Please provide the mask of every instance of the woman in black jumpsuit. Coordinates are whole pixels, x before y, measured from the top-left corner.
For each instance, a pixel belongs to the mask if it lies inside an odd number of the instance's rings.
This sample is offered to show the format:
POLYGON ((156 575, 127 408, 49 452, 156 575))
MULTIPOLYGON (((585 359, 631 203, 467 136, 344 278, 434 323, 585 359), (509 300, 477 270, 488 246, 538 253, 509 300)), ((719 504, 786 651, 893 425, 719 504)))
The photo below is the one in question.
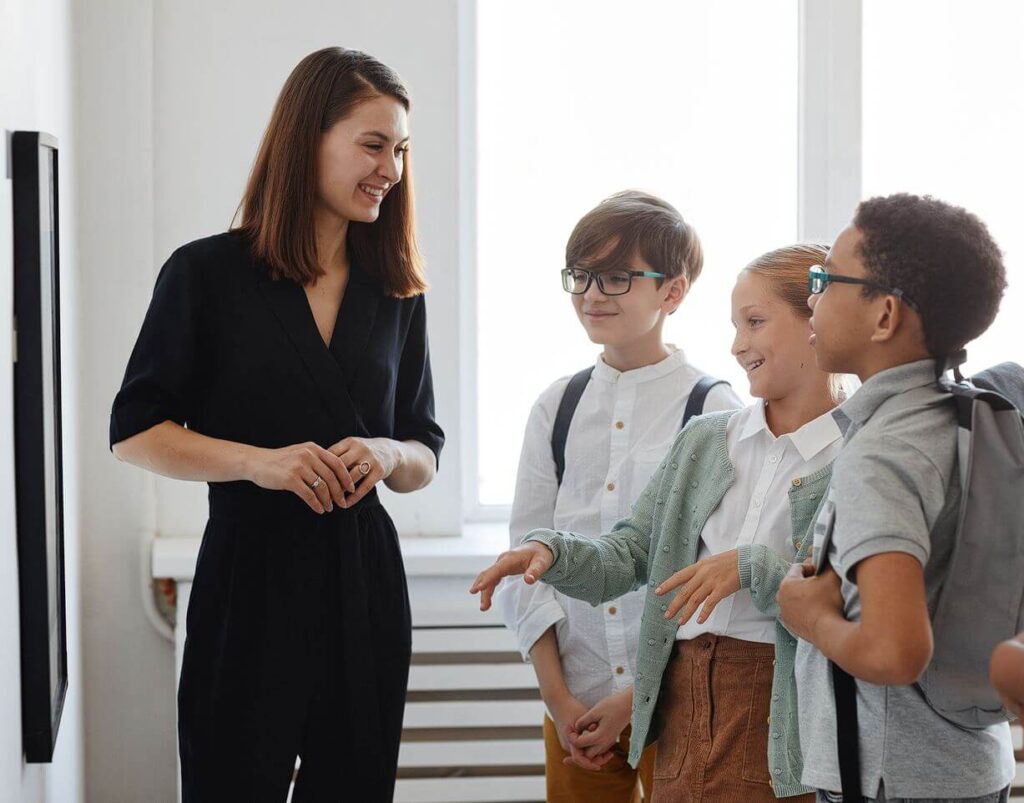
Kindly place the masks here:
POLYGON ((444 436, 435 419, 421 280, 415 269, 403 124, 408 101, 394 73, 363 54, 335 48, 312 54, 298 66, 283 91, 252 175, 239 229, 178 248, 164 266, 111 416, 111 443, 119 457, 167 475, 209 481, 209 513, 187 612, 187 636, 179 692, 179 740, 184 801, 285 801, 298 754, 301 758, 294 801, 385 801, 393 791, 411 648, 410 611, 397 533, 372 486, 382 479, 397 490, 412 490, 431 481, 444 436), (284 223, 269 214, 275 157, 302 161, 302 143, 288 124, 298 108, 315 117, 319 140, 313 185, 281 199, 284 223), (313 279, 291 278, 280 267, 293 243, 272 233, 295 230, 287 214, 303 214, 303 191, 314 197, 318 265, 306 266, 313 279), (329 337, 314 312, 315 287, 341 288, 341 302, 329 337), (386 250, 397 243, 403 247, 398 257, 386 250))

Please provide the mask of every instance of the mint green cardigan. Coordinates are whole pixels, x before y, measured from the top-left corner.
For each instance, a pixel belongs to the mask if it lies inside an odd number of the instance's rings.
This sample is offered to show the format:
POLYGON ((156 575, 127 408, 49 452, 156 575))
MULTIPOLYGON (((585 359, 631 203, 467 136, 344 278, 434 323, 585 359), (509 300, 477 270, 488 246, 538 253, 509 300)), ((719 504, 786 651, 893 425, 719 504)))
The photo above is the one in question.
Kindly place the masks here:
MULTIPOLYGON (((564 594, 598 605, 647 584, 648 590, 642 619, 631 723, 630 764, 636 768, 643 748, 657 738, 651 727, 663 675, 676 639, 677 621, 663 619, 670 597, 656 597, 653 589, 677 571, 695 562, 702 528, 734 481, 735 470, 728 456, 725 427, 735 410, 696 417, 680 434, 639 499, 634 503, 632 516, 617 523, 611 532, 596 538, 545 529, 532 530, 525 539, 542 542, 551 548, 556 559, 542 579, 564 594)), ((802 757, 799 742, 794 666, 797 640, 778 621, 767 758, 776 797, 787 797, 812 791, 800 784, 802 757)), ((749 588, 754 603, 761 611, 778 617, 777 591, 791 564, 765 545, 755 544, 737 548, 741 587, 749 588)), ((806 557, 812 544, 811 529, 831 478, 831 465, 811 475, 794 479, 788 493, 797 563, 806 557)))

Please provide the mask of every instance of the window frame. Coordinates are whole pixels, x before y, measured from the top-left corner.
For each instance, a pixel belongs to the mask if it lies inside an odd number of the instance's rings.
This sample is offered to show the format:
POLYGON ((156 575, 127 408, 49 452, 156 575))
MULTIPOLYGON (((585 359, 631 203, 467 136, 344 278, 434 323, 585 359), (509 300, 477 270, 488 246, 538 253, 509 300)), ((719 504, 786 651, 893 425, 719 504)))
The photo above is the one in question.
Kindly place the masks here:
MULTIPOLYGON (((861 193, 861 62, 862 0, 834 3, 799 0, 797 232, 801 240, 830 242, 848 222, 861 193)), ((509 519, 512 505, 481 505, 479 499, 477 356, 477 174, 477 0, 457 0, 459 85, 458 97, 460 274, 459 291, 459 386, 450 396, 461 400, 459 451, 462 497, 460 501, 463 523, 503 522, 509 519)))

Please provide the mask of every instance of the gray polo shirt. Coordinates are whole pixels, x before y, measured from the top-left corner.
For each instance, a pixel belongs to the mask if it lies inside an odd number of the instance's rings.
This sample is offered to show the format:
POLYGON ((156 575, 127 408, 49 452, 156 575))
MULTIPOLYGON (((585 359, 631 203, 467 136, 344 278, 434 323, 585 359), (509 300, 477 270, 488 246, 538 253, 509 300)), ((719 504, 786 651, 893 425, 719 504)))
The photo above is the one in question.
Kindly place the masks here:
MULTIPOLYGON (((891 368, 872 377, 834 413, 845 435, 845 444, 834 464, 830 493, 815 525, 815 556, 821 561, 820 545, 829 534, 828 560, 841 577, 846 618, 859 621, 861 610, 858 587, 848 579, 849 570, 866 557, 889 551, 914 555, 923 565, 930 611, 946 576, 955 532, 960 493, 957 469, 957 427, 951 401, 934 387, 935 361, 925 360, 891 368)), ((952 798, 983 796, 1009 785, 1016 771, 1008 723, 1003 723, 980 730, 966 730, 935 714, 915 686, 881 686, 857 680, 862 786, 865 796, 876 797, 880 780, 884 780, 886 796, 897 798, 952 798)), ((841 788, 837 759, 835 710, 829 662, 813 645, 800 640, 796 657, 800 742, 804 757, 803 784, 814 788, 837 791, 841 788)))

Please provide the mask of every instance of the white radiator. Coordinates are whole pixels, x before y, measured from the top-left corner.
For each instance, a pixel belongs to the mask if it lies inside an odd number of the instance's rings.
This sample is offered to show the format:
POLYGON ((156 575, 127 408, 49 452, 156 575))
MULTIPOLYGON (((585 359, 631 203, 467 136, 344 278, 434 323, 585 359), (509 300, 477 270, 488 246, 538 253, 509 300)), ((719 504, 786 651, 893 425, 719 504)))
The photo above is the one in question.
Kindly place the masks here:
POLYGON ((467 593, 472 577, 409 577, 413 616, 413 655, 395 795, 397 803, 507 803, 544 800, 542 720, 544 715, 533 668, 522 661, 513 638, 492 613, 480 614, 477 599, 467 593))

